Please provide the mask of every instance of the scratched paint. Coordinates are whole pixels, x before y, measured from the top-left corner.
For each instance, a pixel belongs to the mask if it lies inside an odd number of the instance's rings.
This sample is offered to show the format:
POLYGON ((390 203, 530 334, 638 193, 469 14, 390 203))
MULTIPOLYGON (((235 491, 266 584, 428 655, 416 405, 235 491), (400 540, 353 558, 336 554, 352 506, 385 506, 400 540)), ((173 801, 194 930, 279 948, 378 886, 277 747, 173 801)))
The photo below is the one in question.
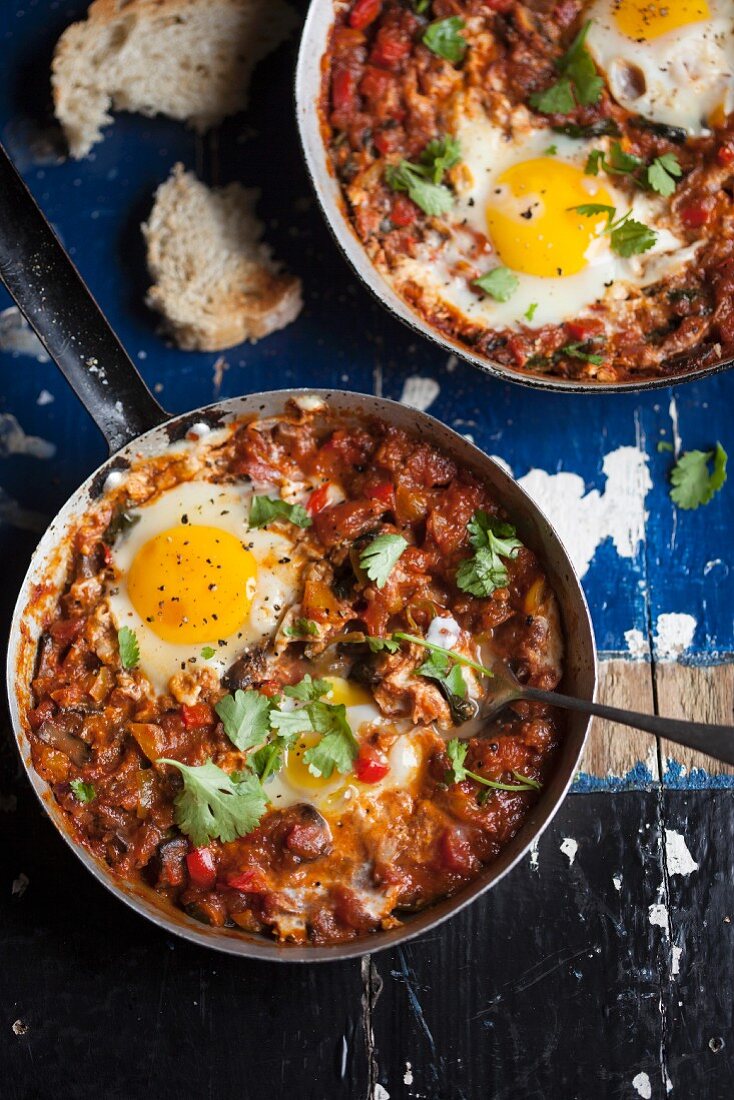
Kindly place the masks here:
POLYGON ((410 376, 405 381, 400 399, 401 403, 408 405, 421 411, 428 410, 440 393, 440 385, 432 378, 417 376, 410 376))
POLYGON ((699 865, 693 858, 688 848, 684 837, 680 832, 670 829, 665 829, 665 850, 667 870, 669 875, 687 875, 697 870, 699 865))
POLYGON ((665 661, 673 661, 680 657, 692 644, 697 626, 696 620, 691 614, 675 612, 670 612, 658 615, 653 643, 655 655, 658 660, 665 661))
POLYGON ((632 1085, 643 1100, 649 1100, 652 1096, 652 1086, 649 1076, 646 1072, 642 1071, 635 1075, 632 1081, 632 1085))
POLYGON ((568 837, 564 837, 560 846, 560 850, 568 859, 569 867, 573 865, 578 849, 578 843, 574 838, 568 837))
POLYGON ((9 413, 0 414, 0 458, 15 455, 26 455, 41 459, 50 459, 56 452, 56 445, 38 436, 27 434, 20 425, 16 417, 9 413))
POLYGON ((49 362, 49 357, 38 338, 32 330, 16 306, 11 306, 0 312, 0 352, 5 352, 15 357, 20 356, 30 357, 39 362, 49 362))

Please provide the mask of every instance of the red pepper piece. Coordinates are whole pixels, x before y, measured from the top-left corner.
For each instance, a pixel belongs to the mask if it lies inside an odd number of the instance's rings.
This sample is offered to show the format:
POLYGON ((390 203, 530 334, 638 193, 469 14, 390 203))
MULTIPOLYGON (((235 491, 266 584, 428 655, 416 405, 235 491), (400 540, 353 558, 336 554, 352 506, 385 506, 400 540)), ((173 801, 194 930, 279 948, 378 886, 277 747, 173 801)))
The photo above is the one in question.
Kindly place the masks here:
POLYGON ((698 228, 702 226, 707 222, 710 212, 710 200, 702 199, 685 205, 680 208, 680 216, 683 223, 690 228, 698 228))
POLYGON ((355 773, 358 780, 364 783, 377 783, 386 776, 390 769, 388 761, 383 754, 371 746, 363 745, 355 763, 355 773))
POLYGON ((202 703, 198 703, 191 705, 182 704, 181 708, 181 715, 184 726, 188 729, 206 726, 213 725, 215 720, 213 710, 208 704, 202 703))
POLYGON ((594 319, 585 319, 567 322, 566 327, 570 340, 574 342, 585 342, 593 336, 601 334, 604 330, 604 326, 601 321, 594 319))
POLYGON ((349 24, 352 28, 361 30, 373 22, 379 15, 381 11, 383 0, 357 0, 349 15, 349 24))
POLYGON ((388 69, 395 69, 410 53, 412 45, 411 38, 398 28, 384 26, 379 29, 370 57, 370 62, 376 66, 388 69))
POLYGON ((718 149, 716 155, 718 163, 724 167, 728 167, 734 164, 734 143, 728 141, 721 144, 718 149))
POLYGON ((330 482, 326 482, 321 486, 313 491, 306 504, 306 510, 312 517, 322 510, 327 505, 328 501, 330 486, 330 482))
POLYGON ((406 196, 398 196, 393 203, 390 217, 393 224, 399 227, 406 227, 410 225, 414 222, 418 212, 418 209, 411 199, 406 196))
POLYGON ((444 831, 439 841, 439 850, 442 863, 448 870, 460 874, 469 874, 474 868, 476 862, 469 841, 459 828, 451 828, 444 831))
POLYGON ((246 893, 266 893, 268 888, 263 875, 259 868, 255 867, 240 872, 230 873, 225 876, 225 881, 227 885, 233 889, 246 893))
POLYGON ((202 889, 211 889, 215 885, 216 877, 216 865, 212 850, 207 847, 199 847, 186 855, 186 861, 189 877, 192 883, 202 889))
POLYGON ((349 113, 353 110, 355 105, 356 83, 355 76, 349 69, 337 68, 334 73, 331 90, 333 108, 335 112, 342 112, 349 113))
POLYGON ((388 481, 384 481, 376 484, 365 489, 365 495, 371 499, 376 499, 388 505, 392 505, 394 497, 394 488, 392 482, 388 481))

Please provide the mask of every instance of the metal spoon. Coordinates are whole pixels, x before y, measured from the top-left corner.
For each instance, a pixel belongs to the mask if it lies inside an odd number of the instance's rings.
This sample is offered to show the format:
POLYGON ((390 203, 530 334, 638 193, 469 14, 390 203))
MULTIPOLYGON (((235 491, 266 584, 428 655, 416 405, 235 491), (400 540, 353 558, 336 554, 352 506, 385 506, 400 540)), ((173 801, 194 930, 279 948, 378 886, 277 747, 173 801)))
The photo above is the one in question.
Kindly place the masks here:
POLYGON ((520 684, 506 665, 499 661, 490 664, 493 675, 489 690, 475 717, 457 728, 457 736, 463 740, 480 734, 485 731, 487 723, 513 702, 520 701, 540 702, 564 709, 589 714, 644 731, 711 756, 734 766, 734 726, 716 725, 638 713, 520 684))

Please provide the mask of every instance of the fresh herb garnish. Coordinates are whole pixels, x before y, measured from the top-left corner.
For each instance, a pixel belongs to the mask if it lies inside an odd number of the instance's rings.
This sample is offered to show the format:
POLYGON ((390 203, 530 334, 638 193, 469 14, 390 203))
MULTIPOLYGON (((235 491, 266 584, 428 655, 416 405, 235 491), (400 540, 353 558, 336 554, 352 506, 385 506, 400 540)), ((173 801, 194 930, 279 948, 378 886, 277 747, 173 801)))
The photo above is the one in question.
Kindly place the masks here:
POLYGON ((395 565, 409 544, 403 536, 395 534, 383 534, 376 537, 362 552, 359 559, 360 565, 369 579, 380 589, 384 587, 395 565))
POLYGON ((291 637, 318 636, 318 624, 312 620, 304 618, 297 618, 294 622, 292 626, 286 628, 284 632, 287 636, 291 637))
POLYGON ((311 526, 312 520, 305 508, 299 504, 291 504, 281 499, 267 496, 255 496, 252 500, 249 518, 249 527, 253 529, 263 527, 276 520, 283 519, 291 522, 302 529, 311 526))
POLYGON ((673 444, 668 441, 662 440, 658 440, 656 447, 658 453, 662 453, 667 452, 674 453, 674 448, 673 444))
POLYGON ((657 239, 657 233, 649 227, 631 217, 631 210, 615 221, 616 207, 604 204, 588 203, 568 208, 586 217, 594 217, 604 213, 608 220, 601 232, 609 235, 611 248, 624 258, 642 253, 652 248, 657 239))
POLYGON ((121 663, 124 669, 129 670, 134 669, 139 664, 140 656, 138 641, 135 633, 129 626, 123 626, 118 631, 118 642, 120 658, 121 663))
POLYGON ((386 638, 368 635, 365 639, 372 653, 377 653, 383 651, 394 653, 399 649, 399 642, 392 638, 386 638))
POLYGON ((290 743, 286 737, 276 736, 248 757, 248 764, 252 770, 258 777, 264 785, 270 777, 280 771, 283 764, 283 756, 290 743))
POLYGON ((216 651, 212 646, 206 646, 202 648, 200 655, 203 660, 209 660, 215 655, 216 651))
POLYGON ((403 159, 396 165, 389 165, 386 170, 385 180, 393 190, 407 192, 412 201, 430 216, 439 216, 446 213, 453 205, 453 195, 449 188, 442 184, 444 173, 461 161, 460 149, 457 141, 451 136, 431 141, 423 151, 417 164, 403 159))
POLYGON ((304 678, 297 684, 284 687, 284 694, 289 697, 305 702, 310 702, 318 700, 325 695, 331 690, 331 685, 327 680, 319 679, 313 680, 310 674, 306 674, 304 678))
POLYGON ((266 810, 268 799, 257 776, 253 774, 230 776, 210 760, 199 766, 189 766, 168 758, 160 758, 156 763, 170 765, 179 769, 183 780, 183 788, 174 800, 175 819, 181 831, 188 835, 196 846, 202 846, 217 838, 226 843, 250 832, 256 827, 266 810))
POLYGON ((427 28, 422 39, 425 46, 437 55, 451 62, 458 62, 463 58, 467 48, 467 42, 460 32, 465 28, 465 22, 458 16, 454 16, 432 22, 427 28))
POLYGON ((718 441, 715 450, 705 452, 697 450, 683 453, 672 470, 670 477, 672 485, 670 496, 676 506, 685 510, 693 510, 708 503, 726 482, 727 453, 718 441), (713 468, 709 471, 709 464, 713 459, 713 468))
POLYGON ((468 746, 457 737, 447 742, 446 749, 451 763, 448 773, 448 781, 452 783, 459 783, 469 778, 491 789, 513 792, 520 791, 541 790, 541 785, 537 781, 514 770, 512 774, 517 781, 514 785, 490 780, 466 768, 464 763, 468 752, 468 746))
POLYGON ((458 664, 471 668, 482 675, 488 677, 493 677, 492 671, 462 654, 430 642, 420 636, 398 631, 392 636, 396 639, 406 641, 423 647, 435 653, 443 654, 458 664))
POLYGON ((557 155, 558 149, 556 144, 550 144, 543 152, 543 156, 553 156, 557 155))
POLYGON ((516 537, 516 530, 514 526, 478 509, 467 525, 471 544, 475 549, 474 555, 460 564, 456 576, 456 583, 461 590, 479 597, 488 597, 496 589, 506 586, 508 579, 507 568, 502 559, 514 559, 523 545, 516 537))
POLYGON ((561 76, 559 80, 543 92, 531 94, 530 103, 534 109, 547 114, 568 114, 579 105, 585 106, 598 103, 603 86, 603 80, 598 74, 593 60, 585 45, 586 40, 592 21, 588 20, 583 26, 564 55, 556 62, 556 67, 561 76))
POLYGON ((600 169, 611 175, 628 175, 639 186, 647 188, 667 197, 674 193, 677 179, 681 177, 682 170, 675 154, 667 153, 655 158, 650 165, 645 166, 641 158, 624 151, 620 143, 617 141, 612 143, 608 158, 603 150, 595 149, 588 154, 585 172, 590 175, 598 176, 600 169))
POLYGON ((473 281, 472 285, 480 288, 496 300, 500 302, 506 302, 519 287, 519 279, 511 270, 505 267, 499 266, 473 281))
POLYGON ((214 709, 222 722, 226 735, 239 751, 244 751, 261 743, 267 738, 270 727, 270 714, 274 701, 255 690, 244 691, 237 689, 233 695, 226 695, 216 704, 214 709))
POLYGON ((567 344, 559 349, 561 354, 576 358, 594 365, 601 365, 604 361, 604 355, 590 351, 589 349, 592 344, 592 340, 567 344))
POLYGON ((416 674, 438 681, 452 694, 464 699, 467 694, 467 687, 459 664, 451 661, 451 651, 444 653, 433 651, 422 665, 416 669, 416 674))
POLYGON ((79 779, 74 779, 70 781, 70 788, 78 801, 82 803, 88 803, 94 800, 96 796, 96 791, 94 785, 79 779))
MULTIPOLYGON (((341 704, 337 707, 329 708, 331 712, 340 712, 330 714, 331 730, 323 735, 317 744, 308 749, 304 754, 303 759, 312 775, 329 779, 335 769, 342 774, 347 774, 352 771, 359 748, 346 718, 346 708, 341 704)), ((327 704, 314 704, 325 708, 327 704)))
POLYGON ((527 309, 523 315, 528 322, 532 322, 536 311, 538 307, 539 303, 534 302, 529 305, 527 309))

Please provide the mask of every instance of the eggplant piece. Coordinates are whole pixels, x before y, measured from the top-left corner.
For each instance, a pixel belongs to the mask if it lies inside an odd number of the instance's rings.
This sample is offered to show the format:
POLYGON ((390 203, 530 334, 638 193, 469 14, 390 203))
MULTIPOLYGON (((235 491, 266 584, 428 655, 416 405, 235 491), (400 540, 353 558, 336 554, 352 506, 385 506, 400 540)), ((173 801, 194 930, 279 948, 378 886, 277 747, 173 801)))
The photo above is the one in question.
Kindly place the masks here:
POLYGON ((78 768, 83 767, 88 761, 90 757, 90 750, 88 745, 80 738, 68 730, 55 719, 46 719, 37 730, 37 737, 44 743, 67 756, 78 768))
POLYGON ((255 648, 244 653, 234 661, 223 677, 223 684, 231 691, 246 690, 262 682, 266 677, 267 665, 265 651, 260 648, 255 648))
POLYGON ((688 136, 686 130, 682 128, 662 123, 652 121, 641 116, 637 116, 630 120, 632 126, 637 129, 646 130, 655 134, 660 137, 673 143, 681 145, 685 144, 688 136))
POLYGON ((568 123, 552 126, 553 131, 576 139, 609 136, 620 137, 621 133, 618 124, 612 119, 604 118, 589 124, 568 123))

